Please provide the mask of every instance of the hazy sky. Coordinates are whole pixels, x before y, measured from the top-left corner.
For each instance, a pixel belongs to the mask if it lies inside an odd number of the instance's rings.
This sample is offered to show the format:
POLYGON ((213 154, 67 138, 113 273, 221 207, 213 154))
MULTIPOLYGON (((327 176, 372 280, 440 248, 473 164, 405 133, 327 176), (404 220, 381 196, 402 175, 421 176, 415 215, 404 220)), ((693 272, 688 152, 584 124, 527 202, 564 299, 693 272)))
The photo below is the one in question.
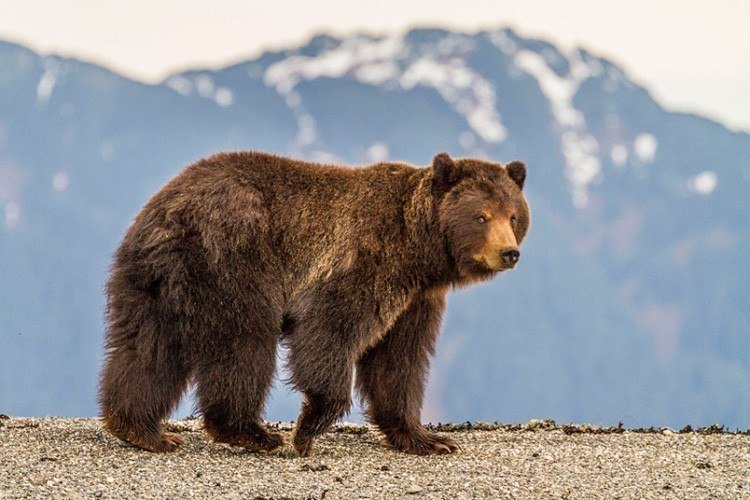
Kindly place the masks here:
POLYGON ((0 38, 23 43, 39 51, 75 56, 105 65, 139 80, 158 81, 171 71, 198 66, 219 66, 254 55, 267 48, 278 48, 303 41, 316 32, 349 33, 360 30, 376 33, 399 31, 411 26, 438 26, 474 30, 511 26, 523 35, 547 38, 566 47, 581 45, 618 62, 638 81, 650 88, 662 103, 673 109, 696 111, 720 120, 729 126, 750 131, 750 0, 639 0, 621 1, 588 0, 548 1, 520 0, 398 0, 376 1, 317 0, 305 1, 271 0, 131 0, 127 2, 98 0, 0 0, 0 38))

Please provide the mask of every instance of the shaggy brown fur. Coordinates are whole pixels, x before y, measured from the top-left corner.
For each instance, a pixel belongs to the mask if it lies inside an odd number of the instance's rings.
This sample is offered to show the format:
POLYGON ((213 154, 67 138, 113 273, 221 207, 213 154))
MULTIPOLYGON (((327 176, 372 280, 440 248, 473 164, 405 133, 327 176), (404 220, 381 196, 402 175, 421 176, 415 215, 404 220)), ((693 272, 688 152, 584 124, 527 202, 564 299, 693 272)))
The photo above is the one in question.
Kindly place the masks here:
POLYGON ((115 436, 150 451, 173 451, 180 443, 179 437, 164 432, 163 419, 172 411, 191 380, 196 384, 198 405, 207 431, 216 441, 267 451, 283 444, 281 435, 267 431, 261 420, 263 406, 274 376, 277 344, 289 346, 290 383, 305 395, 293 443, 300 455, 310 454, 314 439, 348 411, 355 366, 356 386, 368 405, 368 414, 394 448, 415 454, 450 453, 458 448, 450 439, 426 432, 419 420, 430 355, 434 348, 449 286, 485 279, 514 266, 529 223, 529 211, 521 191, 525 177, 525 166, 517 162, 505 166, 473 159, 452 160, 447 154, 436 155, 431 168, 418 168, 395 162, 354 169, 315 164, 254 152, 221 153, 189 166, 150 200, 133 223, 117 251, 107 288, 109 326, 99 399, 106 426, 115 436))

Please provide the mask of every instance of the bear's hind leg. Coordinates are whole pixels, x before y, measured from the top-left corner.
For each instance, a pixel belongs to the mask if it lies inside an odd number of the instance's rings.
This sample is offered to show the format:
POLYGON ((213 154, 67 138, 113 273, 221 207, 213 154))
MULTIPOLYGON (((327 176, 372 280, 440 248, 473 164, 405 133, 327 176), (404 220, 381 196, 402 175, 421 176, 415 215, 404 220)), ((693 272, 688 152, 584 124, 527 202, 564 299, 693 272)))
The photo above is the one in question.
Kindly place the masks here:
POLYGON ((326 431, 339 419, 347 413, 351 405, 352 363, 346 348, 337 345, 334 335, 311 335, 309 331, 302 335, 298 330, 292 336, 289 342, 290 351, 288 362, 291 372, 291 380, 294 386, 304 394, 304 402, 294 433, 293 446, 302 457, 310 456, 315 438, 326 431))
POLYGON ((305 399, 294 433, 293 446, 300 456, 307 457, 311 455, 315 437, 325 432, 339 419, 348 412, 351 403, 351 399, 348 394, 330 395, 306 392, 305 399))
POLYGON ((189 379, 189 370, 183 360, 178 346, 172 345, 176 337, 162 330, 169 327, 147 314, 144 322, 139 325, 127 325, 132 314, 120 316, 121 320, 112 322, 108 334, 108 350, 99 390, 99 401, 105 427, 115 436, 140 448, 154 452, 172 452, 183 442, 179 435, 164 432, 163 421, 175 407, 185 390, 189 379))
POLYGON ((280 328, 281 320, 266 314, 259 307, 253 314, 253 318, 235 316, 233 324, 222 324, 225 332, 213 336, 208 346, 202 348, 210 352, 204 352, 197 361, 195 376, 198 404, 203 417, 205 430, 215 441, 254 450, 270 451, 283 445, 282 434, 268 432, 261 420, 265 401, 271 386, 274 375, 278 334, 276 326, 280 328))

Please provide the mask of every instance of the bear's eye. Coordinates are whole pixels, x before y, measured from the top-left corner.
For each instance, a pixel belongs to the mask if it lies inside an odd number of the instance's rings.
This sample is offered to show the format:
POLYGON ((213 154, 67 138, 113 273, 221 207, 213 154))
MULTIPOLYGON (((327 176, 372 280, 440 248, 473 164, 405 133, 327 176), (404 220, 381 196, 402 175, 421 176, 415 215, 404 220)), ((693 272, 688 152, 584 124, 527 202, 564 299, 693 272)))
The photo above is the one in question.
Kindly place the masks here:
POLYGON ((486 218, 483 216, 479 216, 475 219, 480 223, 483 224, 487 222, 486 218))
POLYGON ((517 222, 517 217, 514 215, 510 217, 510 223, 515 226, 517 222))

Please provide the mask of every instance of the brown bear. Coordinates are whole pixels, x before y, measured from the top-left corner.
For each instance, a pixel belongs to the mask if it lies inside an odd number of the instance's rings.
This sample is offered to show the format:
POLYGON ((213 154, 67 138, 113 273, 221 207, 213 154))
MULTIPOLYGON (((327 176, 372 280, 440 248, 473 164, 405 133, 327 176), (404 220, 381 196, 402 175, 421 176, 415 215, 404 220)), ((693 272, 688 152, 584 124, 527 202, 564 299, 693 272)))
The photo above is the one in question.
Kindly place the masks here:
POLYGON ((193 381, 206 432, 216 441, 258 450, 271 450, 283 444, 281 435, 268 431, 260 418, 275 371, 278 343, 288 346, 290 383, 305 396, 292 445, 302 457, 310 454, 315 439, 349 410, 355 369, 357 389, 367 404, 367 415, 394 448, 416 454, 451 453, 458 449, 453 440, 424 430, 420 417, 429 359, 434 349, 448 288, 486 279, 516 265, 531 217, 522 190, 526 173, 523 163, 499 164, 438 154, 429 168, 418 168, 402 163, 383 163, 361 168, 348 168, 305 162, 257 152, 220 153, 189 166, 145 204, 116 252, 107 287, 106 361, 101 377, 99 400, 106 428, 119 438, 151 452, 173 451, 182 441, 164 430, 163 421, 193 381))

